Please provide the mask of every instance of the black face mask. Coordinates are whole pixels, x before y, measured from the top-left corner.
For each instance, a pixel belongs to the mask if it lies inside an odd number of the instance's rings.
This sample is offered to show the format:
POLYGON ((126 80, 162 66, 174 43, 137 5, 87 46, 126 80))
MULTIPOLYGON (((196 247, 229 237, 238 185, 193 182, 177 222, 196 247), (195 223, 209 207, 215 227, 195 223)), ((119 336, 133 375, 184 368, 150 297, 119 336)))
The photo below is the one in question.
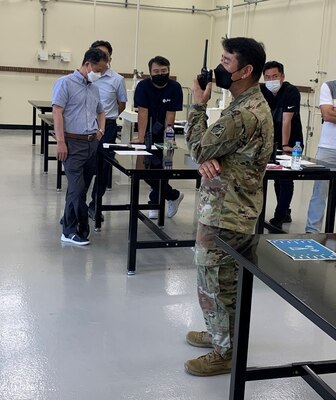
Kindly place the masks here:
POLYGON ((152 81, 156 86, 161 87, 165 86, 168 83, 169 79, 169 73, 164 74, 156 75, 151 76, 152 81))
POLYGON ((241 79, 241 78, 234 81, 232 79, 232 74, 240 70, 245 67, 242 67, 238 69, 232 73, 228 71, 224 68, 222 64, 219 64, 214 70, 216 85, 224 89, 228 89, 231 87, 232 83, 237 81, 241 79))

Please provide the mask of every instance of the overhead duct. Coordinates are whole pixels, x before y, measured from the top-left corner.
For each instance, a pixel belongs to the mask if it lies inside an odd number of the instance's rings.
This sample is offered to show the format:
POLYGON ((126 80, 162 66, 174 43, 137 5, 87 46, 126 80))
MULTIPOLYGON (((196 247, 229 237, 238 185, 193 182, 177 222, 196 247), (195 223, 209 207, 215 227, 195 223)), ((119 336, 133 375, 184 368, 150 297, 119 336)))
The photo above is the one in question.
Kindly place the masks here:
MULTIPOLYGON (((141 4, 141 9, 145 9, 166 11, 187 12, 194 14, 195 13, 209 13, 216 12, 224 10, 229 10, 230 6, 229 5, 217 6, 212 9, 201 9, 194 6, 190 7, 181 7, 165 6, 161 6, 145 4, 141 4)), ((131 3, 127 0, 118 2, 117 1, 99 0, 55 0, 61 2, 65 2, 87 4, 91 4, 95 1, 97 5, 101 5, 118 7, 127 8, 137 8, 139 4, 135 3, 131 3)), ((271 0, 243 0, 243 2, 232 6, 237 7, 245 6, 248 4, 256 4, 271 0)))

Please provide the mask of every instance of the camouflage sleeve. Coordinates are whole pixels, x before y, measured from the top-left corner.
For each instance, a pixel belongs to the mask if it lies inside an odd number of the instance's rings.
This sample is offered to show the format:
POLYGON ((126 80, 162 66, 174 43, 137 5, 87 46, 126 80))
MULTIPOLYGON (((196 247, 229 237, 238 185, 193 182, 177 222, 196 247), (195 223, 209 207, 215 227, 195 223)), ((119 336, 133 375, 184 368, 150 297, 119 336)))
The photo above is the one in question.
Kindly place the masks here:
POLYGON ((206 122, 208 118, 206 114, 206 107, 195 105, 189 113, 188 122, 185 131, 186 142, 190 153, 192 157, 196 162, 200 163, 214 158, 218 159, 226 155, 233 153, 242 146, 247 143, 249 137, 255 130, 257 123, 257 119, 253 113, 245 109, 243 110, 233 109, 225 110, 217 121, 208 127, 206 122))

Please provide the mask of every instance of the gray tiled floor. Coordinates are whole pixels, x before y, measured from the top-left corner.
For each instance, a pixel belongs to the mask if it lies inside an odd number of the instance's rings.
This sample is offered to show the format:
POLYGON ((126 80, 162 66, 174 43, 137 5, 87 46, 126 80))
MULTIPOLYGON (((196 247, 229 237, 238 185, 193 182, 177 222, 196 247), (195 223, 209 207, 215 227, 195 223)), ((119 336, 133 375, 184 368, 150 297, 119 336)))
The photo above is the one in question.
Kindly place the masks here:
MULTIPOLYGON (((107 215, 101 233, 92 233, 92 244, 85 249, 61 244, 59 219, 64 203, 64 192, 55 192, 56 181, 55 164, 51 162, 49 175, 42 174, 42 161, 38 146, 32 148, 30 133, 0 131, 0 174, 2 225, 0 232, 1 253, 0 268, 0 400, 173 400, 228 400, 229 376, 197 378, 184 373, 183 364, 186 359, 201 355, 205 351, 186 345, 184 335, 190 329, 203 329, 203 323, 196 296, 195 281, 196 274, 192 262, 193 254, 191 249, 139 250, 137 275, 130 277, 126 275, 126 260, 128 217, 126 211, 107 215)), ((336 358, 335 343, 273 293, 260 282, 255 281, 249 365, 277 364, 309 359, 323 359, 336 358)), ((296 378, 291 380, 256 382, 247 384, 246 399, 270 400, 291 399, 313 400, 319 399, 305 383, 296 378)), ((177 217, 167 223, 166 229, 192 236, 196 195, 193 183, 175 182, 186 194, 177 217)), ((293 208, 294 221, 290 227, 291 232, 303 232, 307 201, 310 196, 311 184, 297 184, 293 208)), ((107 193, 107 199, 126 200, 128 196, 128 186, 115 184, 113 192, 107 193)), ((270 187, 268 217, 273 210, 274 196, 270 187)), ((336 376, 328 376, 327 381, 336 388, 336 376)), ((141 226, 140 231, 144 237, 150 234, 141 226)), ((145 199, 148 191, 145 186, 142 193, 145 199)))

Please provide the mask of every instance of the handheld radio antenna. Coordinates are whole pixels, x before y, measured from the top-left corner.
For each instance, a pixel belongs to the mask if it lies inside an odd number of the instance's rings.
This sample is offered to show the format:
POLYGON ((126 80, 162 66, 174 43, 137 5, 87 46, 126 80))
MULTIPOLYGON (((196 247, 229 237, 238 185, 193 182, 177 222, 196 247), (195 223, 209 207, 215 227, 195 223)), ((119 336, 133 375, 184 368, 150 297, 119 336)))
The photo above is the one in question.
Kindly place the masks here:
POLYGON ((208 43, 208 39, 206 39, 205 42, 204 60, 203 63, 203 69, 206 69, 207 71, 207 57, 208 43))
POLYGON ((202 90, 205 90, 206 87, 209 82, 212 82, 212 70, 208 70, 207 65, 207 59, 208 43, 208 39, 206 39, 205 42, 205 49, 204 54, 203 67, 201 68, 201 72, 197 77, 199 84, 202 90))

